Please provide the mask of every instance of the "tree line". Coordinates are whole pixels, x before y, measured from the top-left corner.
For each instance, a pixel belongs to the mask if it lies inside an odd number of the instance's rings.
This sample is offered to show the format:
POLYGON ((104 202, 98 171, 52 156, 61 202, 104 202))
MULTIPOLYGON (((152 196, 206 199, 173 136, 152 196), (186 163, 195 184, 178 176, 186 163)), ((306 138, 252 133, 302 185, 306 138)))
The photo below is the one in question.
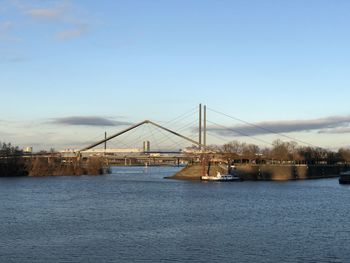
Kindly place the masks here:
POLYGON ((53 149, 51 152, 41 151, 38 156, 25 156, 22 150, 10 143, 0 143, 0 177, 30 176, 50 176, 73 175, 84 175, 82 174, 96 175, 103 174, 103 160, 99 158, 91 158, 84 162, 77 158, 72 158, 68 160, 54 154, 53 149))
POLYGON ((23 153, 22 149, 21 151, 17 146, 14 146, 10 143, 0 143, 0 176, 24 176, 28 174, 26 168, 25 162, 23 158, 22 159, 23 153))
MULTIPOLYGON (((240 160, 246 162, 277 162, 281 163, 288 162, 311 164, 325 164, 350 163, 350 149, 345 147, 340 148, 335 151, 315 146, 302 146, 293 141, 283 141, 279 139, 272 142, 271 147, 261 147, 254 144, 236 141, 232 141, 221 145, 210 145, 206 147, 206 150, 213 153, 219 154, 227 159, 228 161, 233 160, 240 160)), ((199 150, 198 146, 193 145, 193 146, 186 149, 197 151, 199 150)))
POLYGON ((225 156, 229 159, 244 159, 250 161, 259 161, 266 160, 281 162, 312 163, 310 164, 321 163, 333 164, 340 163, 346 163, 350 162, 350 148, 341 148, 335 151, 314 146, 302 146, 292 140, 288 142, 280 140, 275 140, 270 147, 266 147, 262 148, 257 145, 236 141, 229 142, 220 146, 216 145, 212 145, 208 147, 209 149, 225 156))

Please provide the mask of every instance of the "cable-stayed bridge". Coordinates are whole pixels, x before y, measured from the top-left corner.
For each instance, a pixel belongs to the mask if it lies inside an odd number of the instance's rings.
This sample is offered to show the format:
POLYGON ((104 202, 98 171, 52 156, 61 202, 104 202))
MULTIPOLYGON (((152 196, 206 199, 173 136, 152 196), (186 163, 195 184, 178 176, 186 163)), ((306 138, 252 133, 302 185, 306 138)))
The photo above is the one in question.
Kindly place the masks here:
POLYGON ((242 130, 225 125, 219 124, 217 120, 213 121, 207 118, 207 109, 211 112, 236 121, 249 125, 253 128, 262 130, 266 133, 272 134, 311 146, 313 145, 291 137, 245 121, 199 104, 199 108, 194 108, 177 117, 172 120, 160 124, 151 120, 145 120, 124 129, 109 136, 105 133, 104 138, 89 143, 79 148, 78 150, 64 153, 67 156, 79 156, 85 158, 97 156, 104 157, 110 164, 122 164, 126 165, 139 164, 167 164, 171 163, 176 164, 192 162, 198 162, 205 155, 216 155, 217 160, 225 162, 227 158, 219 158, 223 155, 221 149, 207 143, 213 141, 217 142, 228 143, 230 138, 234 138, 234 136, 246 137, 263 145, 271 146, 272 142, 266 140, 246 133, 242 130), (222 136, 214 130, 219 130, 229 136, 222 136), (211 126, 208 130, 207 122, 211 126))
MULTIPOLYGON (((205 169, 214 163, 219 170, 223 167, 229 167, 232 163, 247 164, 245 173, 259 179, 276 178, 274 174, 284 174, 284 178, 294 179, 299 178, 305 178, 306 173, 310 178, 315 178, 320 175, 325 176, 343 169, 336 159, 327 159, 327 150, 290 136, 234 117, 210 108, 199 106, 169 121, 164 122, 145 120, 130 126, 110 135, 105 132, 103 138, 92 140, 73 151, 63 151, 57 154, 60 165, 66 163, 83 165, 96 161, 96 156, 99 162, 103 161, 104 166, 121 165, 180 165, 197 164, 186 168, 194 168, 191 174, 205 173, 205 169), (275 147, 274 143, 261 136, 255 134, 268 134, 274 136, 273 140, 279 137, 305 145, 312 149, 298 159, 289 156, 285 159, 277 157, 277 163, 269 152, 262 156, 262 152, 256 144, 235 144, 239 146, 244 145, 249 149, 248 154, 240 149, 236 149, 229 143, 232 139, 245 137, 251 141, 259 142, 259 146, 271 146, 275 147), (261 131, 249 133, 247 130, 239 129, 243 126, 235 125, 228 126, 221 123, 224 117, 242 123, 253 128, 261 131), (222 116, 214 121, 207 117, 207 110, 222 116), (317 153, 316 157, 309 158, 309 153, 317 153), (284 166, 282 173, 278 165, 284 166), (300 164, 305 170, 299 171, 300 164), (223 145, 219 146, 218 141, 222 141, 223 145), (315 173, 312 167, 307 165, 314 165, 315 173)), ((53 157, 53 155, 46 155, 45 158, 53 157)))
MULTIPOLYGON (((97 148, 107 149, 108 142, 108 148, 112 148, 111 145, 126 149, 139 148, 143 142, 152 141, 152 152, 167 152, 165 151, 175 152, 187 146, 195 146, 200 150, 206 150, 210 144, 226 143, 235 138, 240 137, 245 137, 245 139, 263 146, 269 146, 273 145, 272 141, 264 139, 257 135, 251 134, 238 126, 228 126, 224 124, 220 124, 218 120, 207 119, 207 107, 200 104, 199 109, 195 108, 183 114, 172 120, 165 123, 151 120, 145 120, 122 130, 107 137, 106 133, 104 139, 95 140, 82 146, 78 147, 77 152, 82 152, 97 148), (207 122, 210 126, 208 130, 207 126, 207 122)), ((271 134, 278 138, 282 138, 301 143, 301 144, 313 147, 318 147, 309 143, 262 126, 245 121, 221 112, 214 109, 208 108, 209 111, 218 115, 243 124, 250 127, 250 130, 260 130, 260 134, 271 134)), ((226 118, 225 122, 228 122, 226 118)))

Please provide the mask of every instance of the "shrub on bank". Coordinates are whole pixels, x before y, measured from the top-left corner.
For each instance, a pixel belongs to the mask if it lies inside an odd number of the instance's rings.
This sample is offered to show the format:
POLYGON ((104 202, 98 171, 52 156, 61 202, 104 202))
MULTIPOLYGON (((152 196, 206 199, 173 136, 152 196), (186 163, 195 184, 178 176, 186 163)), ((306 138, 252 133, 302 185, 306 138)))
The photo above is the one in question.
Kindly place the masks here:
POLYGON ((11 145, 11 143, 0 143, 0 177, 24 176, 28 174, 27 173, 24 161, 22 157, 23 153, 19 148, 11 145))
POLYGON ((5 158, 0 160, 0 177, 11 177, 24 176, 28 175, 25 164, 22 158, 14 157, 12 158, 5 158))
POLYGON ((103 174, 103 161, 99 158, 90 158, 88 161, 84 162, 77 158, 65 159, 58 157, 36 157, 31 159, 27 166, 28 174, 30 176, 58 176, 87 175, 98 175, 103 174))

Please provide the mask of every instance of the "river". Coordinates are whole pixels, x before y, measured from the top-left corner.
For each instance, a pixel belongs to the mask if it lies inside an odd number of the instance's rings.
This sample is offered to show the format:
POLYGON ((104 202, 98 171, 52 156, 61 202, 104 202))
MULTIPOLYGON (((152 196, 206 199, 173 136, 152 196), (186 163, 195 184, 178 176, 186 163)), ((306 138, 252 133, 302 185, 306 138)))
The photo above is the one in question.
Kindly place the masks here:
POLYGON ((0 262, 175 262, 350 262, 350 223, 350 187, 339 185, 337 179, 328 179, 281 182, 200 182, 168 180, 162 178, 177 172, 177 167, 114 167, 111 174, 102 176, 13 178, 0 178, 0 262))

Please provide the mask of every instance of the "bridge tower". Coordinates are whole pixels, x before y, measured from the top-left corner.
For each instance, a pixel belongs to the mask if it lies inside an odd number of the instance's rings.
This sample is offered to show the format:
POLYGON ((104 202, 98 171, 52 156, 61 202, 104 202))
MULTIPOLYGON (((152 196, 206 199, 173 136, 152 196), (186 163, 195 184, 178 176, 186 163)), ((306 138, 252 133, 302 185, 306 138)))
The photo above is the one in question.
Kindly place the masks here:
POLYGON ((199 104, 199 142, 198 140, 199 145, 199 149, 201 150, 206 148, 206 139, 207 141, 206 134, 207 127, 206 122, 206 105, 204 105, 203 111, 202 108, 202 104, 199 104), (203 138, 203 142, 202 144, 202 140, 203 138), (203 113, 203 117, 202 115, 203 113))

